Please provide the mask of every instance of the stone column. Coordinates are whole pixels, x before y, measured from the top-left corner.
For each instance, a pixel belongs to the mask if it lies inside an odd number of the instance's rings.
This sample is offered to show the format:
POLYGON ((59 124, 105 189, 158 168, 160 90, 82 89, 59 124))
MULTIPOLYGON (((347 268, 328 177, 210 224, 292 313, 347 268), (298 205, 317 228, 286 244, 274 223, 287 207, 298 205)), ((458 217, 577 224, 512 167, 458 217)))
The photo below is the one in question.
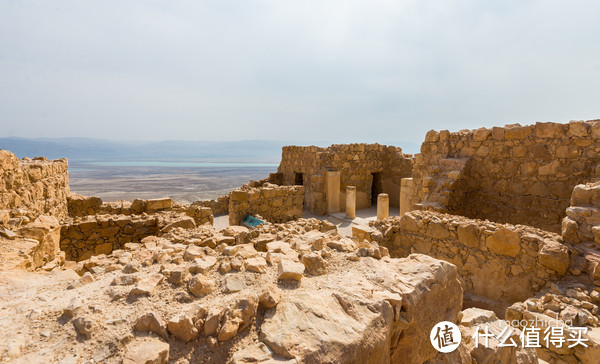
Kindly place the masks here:
POLYGON ((401 217, 405 212, 411 211, 412 207, 410 205, 410 198, 413 192, 413 178, 402 178, 401 181, 400 197, 399 206, 400 211, 399 214, 401 217))
POLYGON ((327 213, 330 214, 336 213, 340 211, 339 203, 340 197, 340 171, 327 171, 326 174, 326 186, 327 194, 326 198, 327 200, 327 213))
POLYGON ((389 215, 389 195, 384 193, 382 193, 378 195, 377 208, 377 220, 380 220, 388 217, 389 215))
POLYGON ((347 186, 346 191, 346 218, 354 219, 356 216, 355 212, 356 208, 356 187, 354 186, 347 186))

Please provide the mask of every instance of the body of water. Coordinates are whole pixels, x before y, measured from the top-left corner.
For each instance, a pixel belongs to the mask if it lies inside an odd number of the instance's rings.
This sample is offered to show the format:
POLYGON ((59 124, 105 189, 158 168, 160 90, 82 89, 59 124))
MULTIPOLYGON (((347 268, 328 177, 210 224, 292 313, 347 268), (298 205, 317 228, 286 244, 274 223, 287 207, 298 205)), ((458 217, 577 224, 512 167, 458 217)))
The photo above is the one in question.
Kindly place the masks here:
POLYGON ((101 161, 99 162, 88 162, 87 165, 95 165, 107 167, 173 167, 184 168, 193 167, 226 168, 262 168, 277 167, 279 164, 271 163, 261 163, 239 162, 175 162, 153 161, 101 161))

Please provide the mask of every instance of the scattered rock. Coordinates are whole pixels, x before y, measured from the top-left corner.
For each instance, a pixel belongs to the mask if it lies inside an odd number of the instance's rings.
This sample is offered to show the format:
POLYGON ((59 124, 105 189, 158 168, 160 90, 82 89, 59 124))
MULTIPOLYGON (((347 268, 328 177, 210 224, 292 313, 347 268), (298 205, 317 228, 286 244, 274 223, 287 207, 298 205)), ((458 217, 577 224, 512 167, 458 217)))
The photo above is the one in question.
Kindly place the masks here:
POLYGON ((139 317, 136 321, 134 326, 134 330, 138 331, 147 332, 152 332, 158 335, 164 339, 167 339, 166 325, 160 314, 153 312, 149 312, 139 317))
POLYGON ((112 285, 131 285, 135 284, 141 280, 141 279, 138 275, 130 274, 123 274, 125 275, 120 275, 114 278, 111 284, 112 285))
POLYGON ((138 340, 129 344, 123 359, 123 364, 164 364, 168 362, 170 345, 158 339, 150 338, 148 339, 138 340))
POLYGON ((300 281, 305 270, 305 266, 301 263, 294 262, 290 260, 282 259, 278 265, 278 280, 293 280, 300 281))
POLYGON ((179 266, 173 266, 175 267, 170 267, 162 270, 162 273, 166 276, 168 281, 173 284, 178 285, 182 284, 184 282, 188 275, 188 271, 187 267, 179 266))
POLYGON ((262 290, 259 296, 259 302, 261 307, 267 308, 271 308, 276 306, 281 300, 282 292, 278 287, 272 284, 267 284, 262 290))
POLYGON ((194 339, 198 336, 198 330, 194 325, 190 317, 184 314, 180 314, 170 319, 167 325, 168 330, 172 335, 181 340, 185 342, 188 342, 194 339))
POLYGON ((258 273, 265 273, 267 268, 267 263, 265 259, 261 257, 256 257, 245 260, 245 267, 247 271, 250 271, 258 273))
POLYGON ((71 283, 67 288, 68 289, 75 289, 83 286, 90 283, 94 282, 94 278, 91 273, 87 272, 86 271, 81 278, 71 283))
POLYGON ((78 317, 72 321, 74 327, 76 332, 87 339, 91 338, 92 335, 92 331, 94 327, 93 323, 94 322, 89 319, 84 317, 78 317))
POLYGON ((188 283, 188 289, 194 296, 199 297, 211 293, 216 290, 215 284, 213 280, 201 274, 197 274, 190 279, 188 283))
POLYGON ((243 278, 236 276, 230 276, 224 279, 224 291, 227 293, 231 293, 238 292, 246 288, 246 284, 243 278))
POLYGON ((322 258, 320 254, 316 253, 309 253, 302 256, 302 262, 306 268, 306 271, 310 274, 314 276, 322 275, 327 273, 327 265, 326 261, 322 258))
POLYGON ((215 266, 217 262, 216 258, 212 256, 206 256, 202 258, 198 258, 194 259, 192 264, 189 269, 191 274, 199 274, 197 273, 205 274, 211 270, 215 266))
POLYGON ((70 318, 70 317, 74 317, 76 316, 82 311, 83 307, 82 303, 81 303, 77 297, 73 297, 75 298, 72 298, 68 306, 63 309, 63 315, 70 318))
POLYGON ((130 295, 136 296, 137 295, 151 295, 156 287, 161 283, 164 278, 161 274, 155 274, 150 276, 139 281, 134 288, 130 291, 130 295))

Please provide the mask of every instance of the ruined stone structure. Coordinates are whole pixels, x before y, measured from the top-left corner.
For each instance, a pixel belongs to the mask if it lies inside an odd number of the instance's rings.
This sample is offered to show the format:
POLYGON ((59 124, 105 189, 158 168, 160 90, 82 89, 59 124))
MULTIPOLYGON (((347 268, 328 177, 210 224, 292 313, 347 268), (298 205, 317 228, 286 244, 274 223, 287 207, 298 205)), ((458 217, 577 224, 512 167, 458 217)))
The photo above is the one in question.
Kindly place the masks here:
POLYGON ((20 160, 13 154, 5 150, 0 150, 0 209, 14 209, 21 208, 30 212, 34 215, 52 215, 60 219, 67 216, 67 196, 69 192, 68 164, 66 159, 49 161, 45 158, 25 159, 20 160))
POLYGON ((428 211, 412 211, 400 217, 391 218, 382 223, 374 222, 381 239, 372 234, 370 240, 379 239, 381 245, 388 248, 392 256, 405 257, 412 253, 424 254, 451 262, 457 266, 465 291, 491 300, 509 304, 529 298, 549 280, 556 280, 566 273, 570 263, 570 255, 568 247, 562 244, 562 240, 559 235, 528 226, 492 223, 474 219, 428 211))
POLYGON ((302 217, 303 205, 304 187, 300 186, 279 186, 265 182, 263 185, 234 190, 230 193, 229 202, 229 223, 232 225, 239 225, 242 219, 247 215, 257 215, 270 222, 278 223, 285 222, 302 217))
POLYGON ((202 201, 196 201, 191 204, 195 206, 206 207, 211 209, 214 215, 223 215, 229 213, 229 195, 225 195, 223 196, 219 196, 216 200, 202 201))
POLYGON ((35 362, 112 362, 135 363, 197 362, 260 363, 538 363, 538 358, 550 363, 597 363, 600 356, 600 145, 600 120, 565 124, 548 123, 454 132, 429 132, 415 160, 398 148, 372 144, 334 145, 328 148, 285 146, 279 170, 262 181, 253 181, 215 200, 182 205, 168 198, 104 203, 98 198, 68 194, 67 161, 19 160, 7 152, 1 152, 0 227, 0 310, 0 337, 12 337, 0 342, 0 361, 35 362), (457 324, 463 341, 453 353, 436 352, 429 340, 433 326, 442 320, 457 324), (562 329, 566 340, 579 330, 586 345, 571 347, 540 338, 538 347, 524 347, 522 334, 530 330, 551 327, 562 329), (347 221, 308 219, 301 218, 304 208, 316 214, 346 212, 347 221), (356 212, 379 201, 377 214, 367 225, 356 212), (492 335, 486 348, 473 337, 481 325, 488 325, 492 335), (246 214, 260 216, 266 222, 254 228, 237 226, 246 214), (214 216, 228 213, 231 226, 218 230, 213 226, 214 216), (515 346, 501 346, 500 336, 507 331, 515 346), (400 207, 400 216, 389 216, 388 205, 400 207))
POLYGON ((596 121, 578 121, 567 124, 546 123, 524 126, 516 125, 455 132, 441 131, 429 131, 421 148, 421 153, 416 156, 413 174, 414 192, 412 202, 416 208, 437 210, 470 217, 508 223, 529 225, 558 233, 574 187, 578 184, 587 182, 598 177, 598 164, 600 160, 600 123, 596 121))
POLYGON ((376 204, 377 194, 386 192, 390 197, 390 206, 399 206, 400 180, 405 177, 410 177, 412 169, 412 155, 403 154, 400 148, 375 144, 350 144, 348 145, 333 145, 327 148, 289 146, 283 147, 282 158, 278 171, 281 176, 281 183, 285 185, 301 185, 305 187, 305 196, 304 200, 305 208, 313 213, 322 215, 328 212, 345 211, 345 195, 347 186, 356 186, 356 209, 363 209, 376 204), (328 188, 327 178, 332 178, 333 184, 330 180, 328 188))
POLYGON ((89 216, 63 225, 61 231, 60 249, 66 253, 66 259, 77 261, 87 259, 94 255, 111 253, 114 249, 120 249, 127 243, 134 242, 138 242, 143 238, 150 235, 157 235, 159 231, 157 218, 155 216, 125 215, 103 215, 99 216, 89 216))

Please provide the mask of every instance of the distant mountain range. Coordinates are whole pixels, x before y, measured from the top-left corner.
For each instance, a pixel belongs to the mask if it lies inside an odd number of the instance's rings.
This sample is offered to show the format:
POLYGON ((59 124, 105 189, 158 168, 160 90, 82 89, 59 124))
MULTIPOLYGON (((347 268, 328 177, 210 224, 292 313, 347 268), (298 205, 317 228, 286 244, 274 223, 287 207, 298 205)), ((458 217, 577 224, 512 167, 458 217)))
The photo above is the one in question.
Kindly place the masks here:
MULTIPOLYGON (((2 137, 0 141, 0 149, 9 150, 20 158, 42 156, 52 159, 56 159, 65 157, 74 162, 129 160, 158 160, 171 161, 175 160, 198 161, 234 161, 271 162, 276 163, 280 161, 281 155, 281 148, 286 145, 313 145, 326 146, 332 143, 320 141, 311 143, 255 140, 222 142, 218 141, 116 141, 88 138, 43 138, 35 139, 12 137, 2 137)), ((403 142, 399 144, 391 144, 401 146, 406 153, 418 153, 419 144, 403 142)))

